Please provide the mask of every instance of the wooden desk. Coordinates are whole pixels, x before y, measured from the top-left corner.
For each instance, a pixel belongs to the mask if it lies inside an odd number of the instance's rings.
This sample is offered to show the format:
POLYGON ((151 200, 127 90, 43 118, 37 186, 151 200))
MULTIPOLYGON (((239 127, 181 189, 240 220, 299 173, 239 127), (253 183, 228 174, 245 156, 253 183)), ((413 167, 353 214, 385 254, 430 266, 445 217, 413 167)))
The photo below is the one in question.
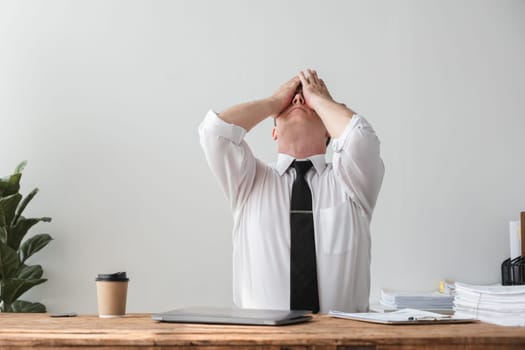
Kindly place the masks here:
POLYGON ((383 325, 333 318, 323 315, 316 315, 313 321, 304 324, 276 327, 235 326, 158 323, 145 314, 131 315, 118 319, 100 319, 96 316, 81 316, 70 318, 51 318, 44 314, 0 314, 0 349, 23 349, 27 348, 50 349, 90 349, 98 348, 139 349, 197 348, 210 350, 217 349, 317 349, 447 349, 525 349, 525 328, 515 327, 503 327, 482 323, 465 324, 419 325, 383 325))

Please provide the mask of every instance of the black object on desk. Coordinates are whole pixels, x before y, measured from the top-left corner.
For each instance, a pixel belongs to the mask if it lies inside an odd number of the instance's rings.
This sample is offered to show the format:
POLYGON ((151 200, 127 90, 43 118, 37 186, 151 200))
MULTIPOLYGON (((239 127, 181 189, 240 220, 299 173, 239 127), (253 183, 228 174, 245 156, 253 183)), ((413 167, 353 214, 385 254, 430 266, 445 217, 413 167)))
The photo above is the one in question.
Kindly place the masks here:
POLYGON ((516 257, 512 259, 508 258, 509 259, 504 260, 501 266, 502 280, 502 285, 525 285, 525 211, 520 213, 521 233, 521 256, 516 257))
POLYGON ((511 260, 510 258, 504 260, 501 266, 502 280, 502 285, 521 285, 525 284, 525 256, 520 256, 511 260))

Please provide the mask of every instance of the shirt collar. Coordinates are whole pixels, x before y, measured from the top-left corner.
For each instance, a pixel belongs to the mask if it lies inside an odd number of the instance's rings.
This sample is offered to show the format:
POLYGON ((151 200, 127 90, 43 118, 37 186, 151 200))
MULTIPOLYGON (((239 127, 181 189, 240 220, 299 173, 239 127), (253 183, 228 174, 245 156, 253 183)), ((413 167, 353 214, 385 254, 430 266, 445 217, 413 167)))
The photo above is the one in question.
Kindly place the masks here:
MULTIPOLYGON (((281 177, 285 173, 292 163, 296 158, 284 153, 279 153, 275 168, 281 177)), ((319 174, 326 168, 326 163, 325 154, 316 154, 318 155, 313 155, 305 159, 297 159, 300 160, 304 160, 309 159, 312 163, 318 174, 319 174)))

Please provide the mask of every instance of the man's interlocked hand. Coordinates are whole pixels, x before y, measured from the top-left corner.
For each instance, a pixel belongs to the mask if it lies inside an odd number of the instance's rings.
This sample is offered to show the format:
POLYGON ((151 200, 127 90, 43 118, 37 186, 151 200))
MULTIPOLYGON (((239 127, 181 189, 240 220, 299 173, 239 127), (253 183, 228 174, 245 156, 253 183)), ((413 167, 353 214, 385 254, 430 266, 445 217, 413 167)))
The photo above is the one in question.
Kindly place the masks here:
POLYGON ((273 101, 275 106, 273 116, 277 115, 289 106, 292 101, 301 82, 299 76, 296 76, 291 79, 278 88, 271 97, 272 102, 273 101))
POLYGON ((307 106, 319 113, 319 103, 323 100, 334 101, 330 94, 323 80, 319 78, 316 71, 314 70, 307 69, 306 72, 301 71, 298 76, 300 79, 302 86, 303 95, 307 106))

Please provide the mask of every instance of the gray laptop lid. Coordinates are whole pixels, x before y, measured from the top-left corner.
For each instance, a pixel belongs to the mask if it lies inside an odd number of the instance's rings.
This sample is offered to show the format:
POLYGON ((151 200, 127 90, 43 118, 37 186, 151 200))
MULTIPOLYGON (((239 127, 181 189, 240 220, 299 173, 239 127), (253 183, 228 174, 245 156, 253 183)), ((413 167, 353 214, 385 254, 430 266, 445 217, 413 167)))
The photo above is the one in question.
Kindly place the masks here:
POLYGON ((272 310, 250 309, 226 308, 204 307, 189 307, 152 315, 152 319, 165 322, 200 323, 250 325, 281 325, 298 323, 310 320, 312 317, 308 315, 312 311, 298 310, 272 310))

